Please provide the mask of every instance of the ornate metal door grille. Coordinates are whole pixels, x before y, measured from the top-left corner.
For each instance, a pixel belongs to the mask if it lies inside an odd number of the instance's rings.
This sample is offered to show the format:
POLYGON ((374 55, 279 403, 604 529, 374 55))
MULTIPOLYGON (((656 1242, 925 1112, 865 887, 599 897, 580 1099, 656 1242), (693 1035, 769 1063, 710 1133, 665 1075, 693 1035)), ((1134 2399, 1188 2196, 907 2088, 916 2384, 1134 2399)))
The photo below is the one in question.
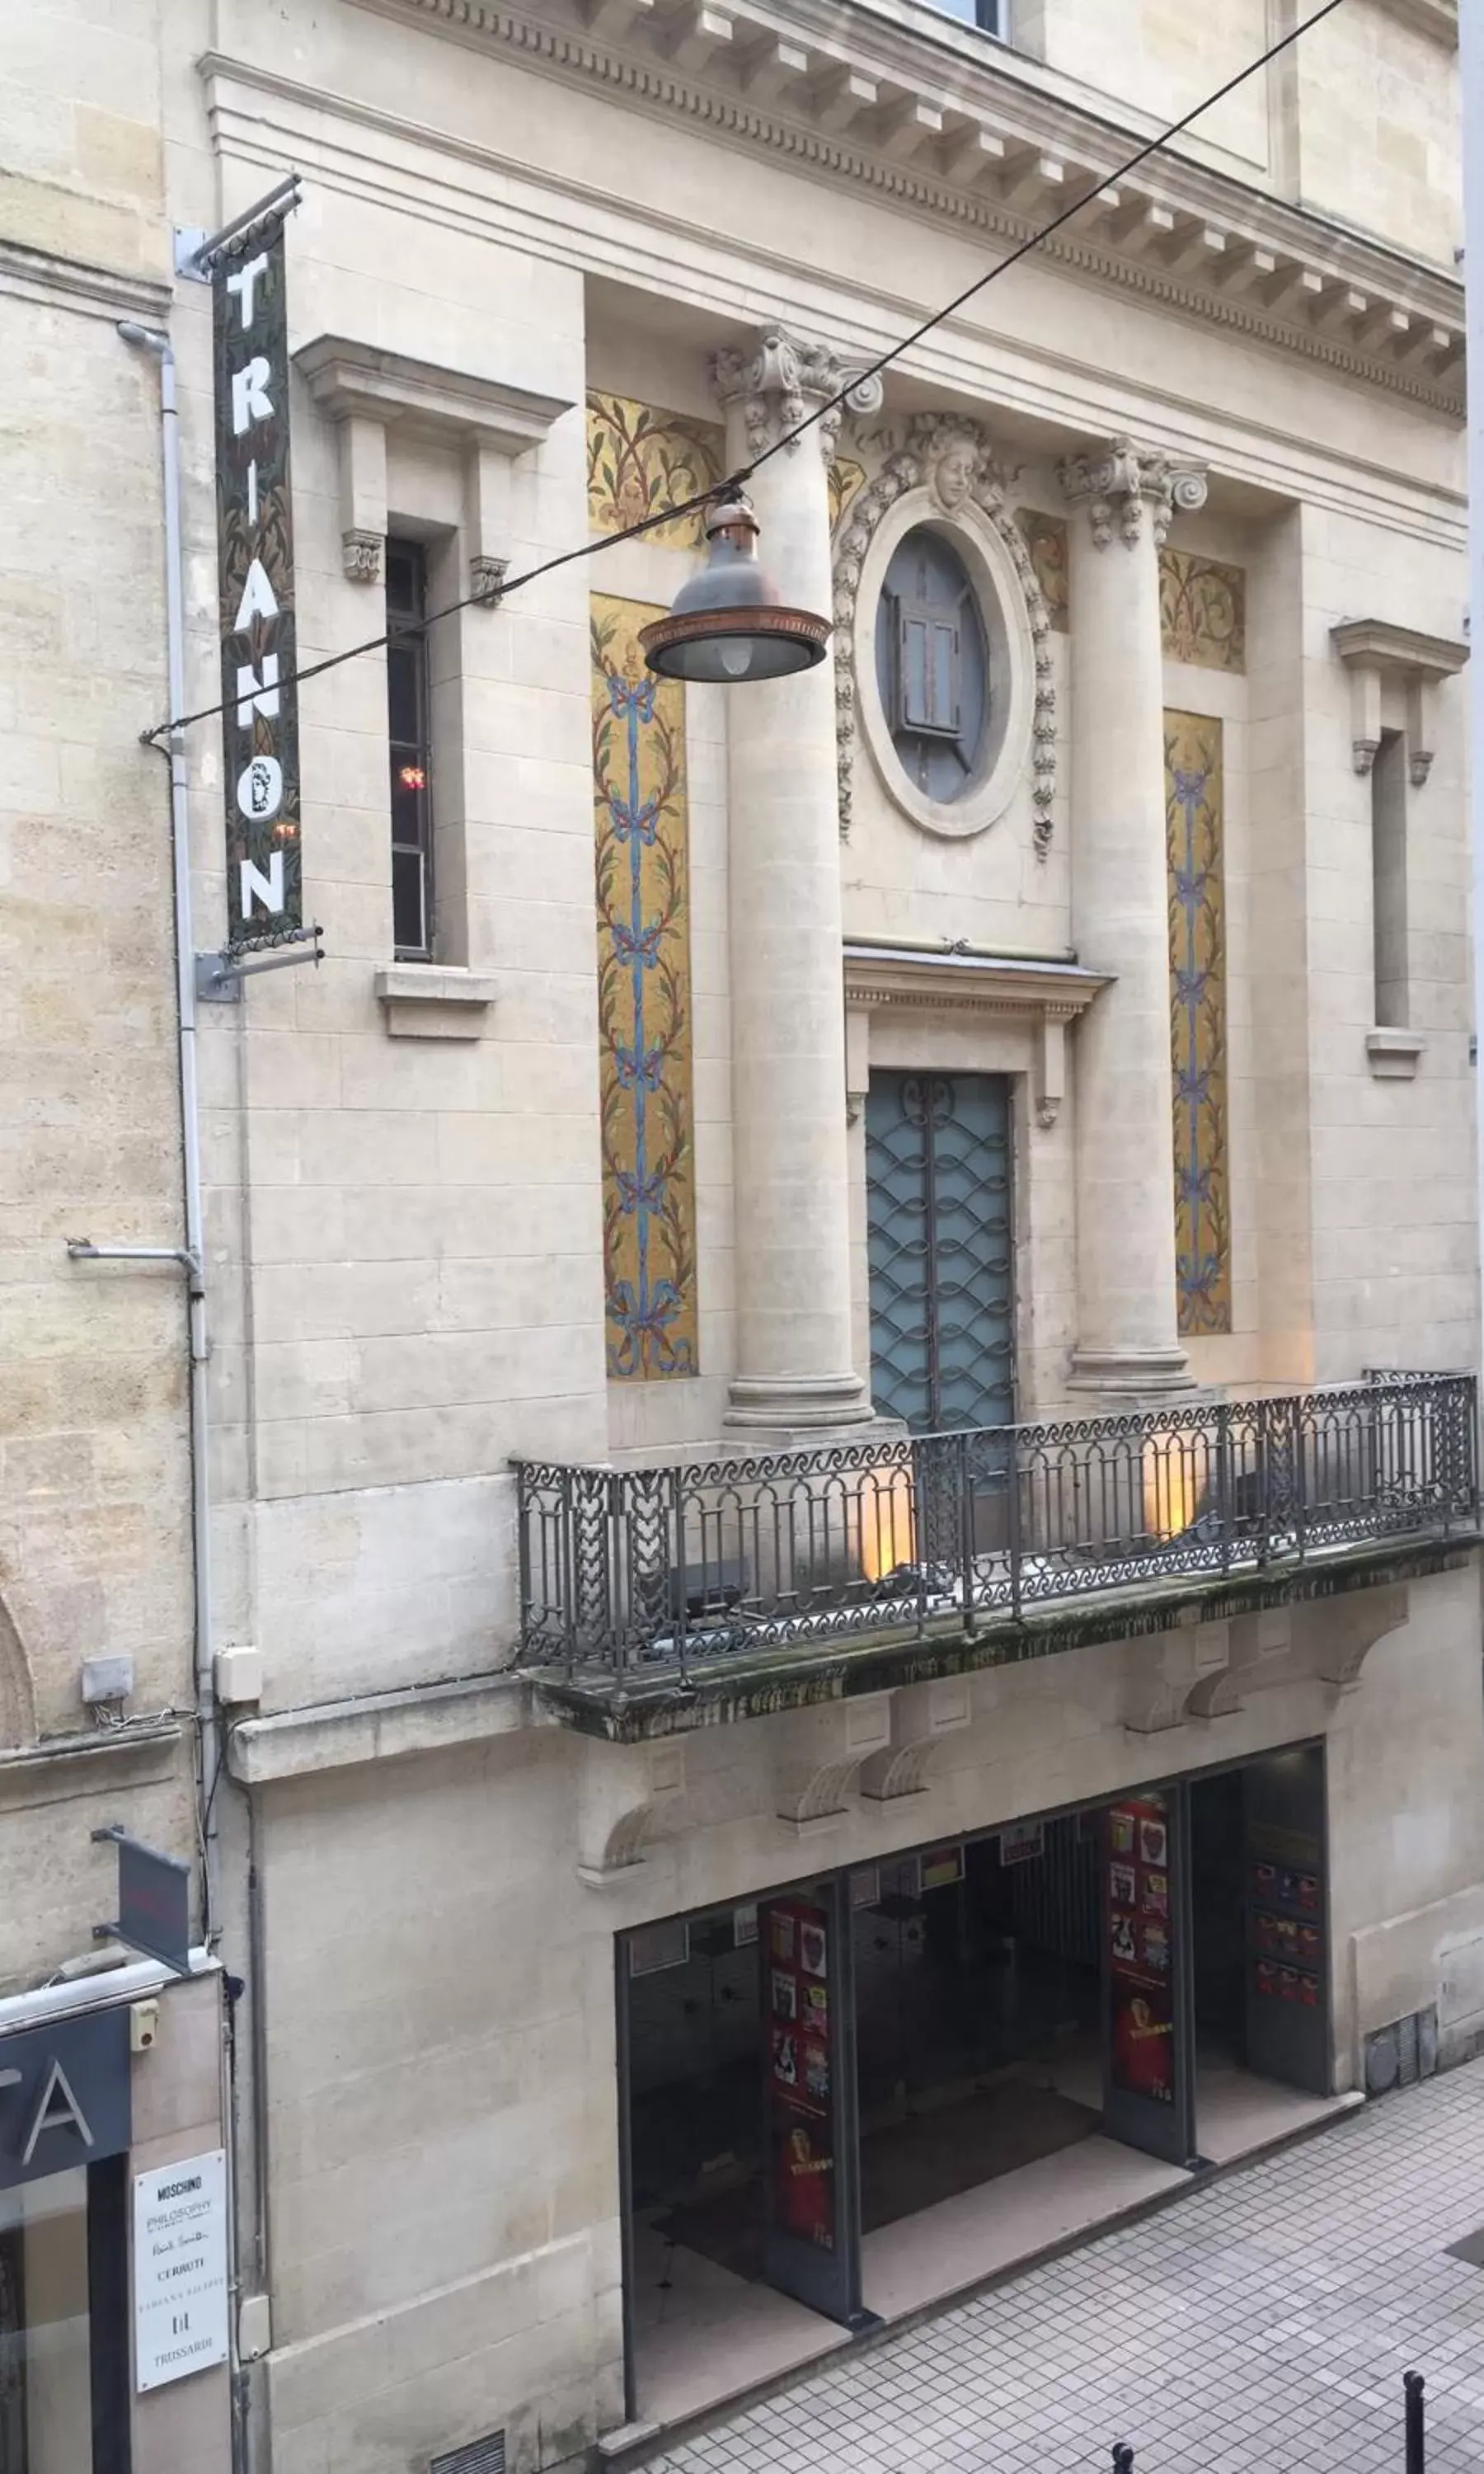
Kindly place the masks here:
POLYGON ((1015 1416, 1014 1318, 1009 1085, 1002 1077, 883 1072, 872 1074, 866 1110, 868 1223, 873 1397, 879 1415, 902 1419, 913 1431, 1007 1425, 1015 1416))

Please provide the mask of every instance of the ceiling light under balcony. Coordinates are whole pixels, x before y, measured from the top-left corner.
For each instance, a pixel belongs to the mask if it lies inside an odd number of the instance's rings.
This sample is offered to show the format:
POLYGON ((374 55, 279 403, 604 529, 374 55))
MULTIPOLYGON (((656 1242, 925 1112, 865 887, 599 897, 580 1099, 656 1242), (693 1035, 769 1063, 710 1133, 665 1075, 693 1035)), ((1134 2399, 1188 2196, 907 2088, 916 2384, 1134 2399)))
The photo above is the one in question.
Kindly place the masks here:
POLYGON ((818 665, 824 658, 831 622, 820 615, 784 606, 756 555, 757 521, 749 499, 738 490, 708 504, 704 520, 709 550, 706 567, 681 589, 668 615, 639 631, 647 667, 663 676, 706 683, 738 684, 783 678, 818 665))

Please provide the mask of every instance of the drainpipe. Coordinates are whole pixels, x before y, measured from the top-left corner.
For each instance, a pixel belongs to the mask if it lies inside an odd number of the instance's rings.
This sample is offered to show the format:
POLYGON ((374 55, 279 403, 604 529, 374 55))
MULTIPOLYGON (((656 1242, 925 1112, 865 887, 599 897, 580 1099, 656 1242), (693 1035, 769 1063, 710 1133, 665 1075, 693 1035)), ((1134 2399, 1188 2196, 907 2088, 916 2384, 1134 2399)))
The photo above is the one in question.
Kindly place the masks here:
POLYGON ((160 368, 162 474, 165 528, 168 696, 172 724, 167 744, 171 792, 178 1006, 179 1068, 180 1080, 190 1371, 190 1417, 194 1583, 194 1692, 199 1745, 203 1855, 203 1938, 210 1948, 221 1930, 216 1793, 221 1756, 213 1670, 208 1470, 207 1352, 187 765, 181 716, 185 709, 180 472, 175 354, 167 334, 123 320, 117 329, 124 341, 156 354, 160 368))
POLYGON ((1480 1329, 1484 1333, 1484 1055, 1478 1052, 1484 1037, 1484 13, 1477 0, 1463 0, 1459 15, 1465 226, 1466 338, 1470 528, 1469 632, 1472 653, 1468 670, 1472 938, 1477 1235, 1481 1249, 1480 1329), (1473 620, 1479 621, 1480 643, 1473 643, 1473 620))

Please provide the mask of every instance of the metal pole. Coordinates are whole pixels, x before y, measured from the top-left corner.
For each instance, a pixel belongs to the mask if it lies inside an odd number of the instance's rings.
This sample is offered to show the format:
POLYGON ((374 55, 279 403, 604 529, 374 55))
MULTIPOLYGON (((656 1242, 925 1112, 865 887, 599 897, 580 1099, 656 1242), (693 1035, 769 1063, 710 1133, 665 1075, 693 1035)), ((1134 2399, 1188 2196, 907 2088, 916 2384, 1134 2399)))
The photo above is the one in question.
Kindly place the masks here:
POLYGON ((1405 2400, 1405 2474, 1424 2474, 1425 2440, 1424 2434, 1424 2382, 1422 2374, 1414 2370, 1403 2374, 1405 2400))
MULTIPOLYGON (((219 1856, 215 1802, 220 1755, 212 1654, 207 1367, 195 972, 187 763, 183 731, 177 720, 169 735, 178 1006, 178 1038, 181 1104, 185 1252, 191 1263, 188 1310, 194 1583, 194 1683, 200 1750, 203 1855, 203 1936, 209 1948, 219 1928, 219 1856)), ((168 335, 126 320, 117 329, 127 342, 154 352, 160 368, 162 476, 165 544, 168 693, 172 717, 185 712, 181 493, 175 355, 168 335)))
MULTIPOLYGON (((1484 12, 1475 0, 1465 0, 1460 10, 1461 135, 1465 196, 1465 254, 1468 402, 1468 473, 1470 516, 1469 633, 1472 645, 1473 618, 1478 617, 1484 637, 1484 12)), ((1473 997, 1472 1025, 1475 1042, 1476 1230, 1480 1243, 1479 1330, 1484 1333, 1484 1063, 1476 1046, 1484 1031, 1484 654, 1468 666, 1473 997)))

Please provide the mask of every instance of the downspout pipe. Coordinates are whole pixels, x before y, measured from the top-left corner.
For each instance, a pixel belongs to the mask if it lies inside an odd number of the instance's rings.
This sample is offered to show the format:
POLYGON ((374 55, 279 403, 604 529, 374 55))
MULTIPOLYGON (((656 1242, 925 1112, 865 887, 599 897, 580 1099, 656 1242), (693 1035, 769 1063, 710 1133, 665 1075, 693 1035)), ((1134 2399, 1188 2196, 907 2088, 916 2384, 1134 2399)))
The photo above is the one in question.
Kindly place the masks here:
MULTIPOLYGON (((1468 672, 1473 1003, 1476 1205, 1480 1281, 1484 1285, 1484 12, 1479 0, 1463 0, 1459 19, 1465 222, 1463 263, 1465 280, 1470 570, 1468 632, 1472 650, 1468 672)), ((1484 1288, 1482 1284, 1475 1300, 1484 1332, 1484 1288)))
POLYGON ((161 450, 165 533, 168 693, 171 721, 167 747, 171 798, 185 1233, 184 1258, 187 1267, 194 1592, 194 1698, 199 1745, 203 1886, 203 1940, 213 1948, 221 1928, 216 1796, 221 1756, 213 1665, 206 1326, 188 781, 184 734, 179 718, 185 711, 184 618, 180 435, 175 354, 168 335, 132 321, 121 321, 117 330, 126 343, 156 355, 160 370, 161 450))

